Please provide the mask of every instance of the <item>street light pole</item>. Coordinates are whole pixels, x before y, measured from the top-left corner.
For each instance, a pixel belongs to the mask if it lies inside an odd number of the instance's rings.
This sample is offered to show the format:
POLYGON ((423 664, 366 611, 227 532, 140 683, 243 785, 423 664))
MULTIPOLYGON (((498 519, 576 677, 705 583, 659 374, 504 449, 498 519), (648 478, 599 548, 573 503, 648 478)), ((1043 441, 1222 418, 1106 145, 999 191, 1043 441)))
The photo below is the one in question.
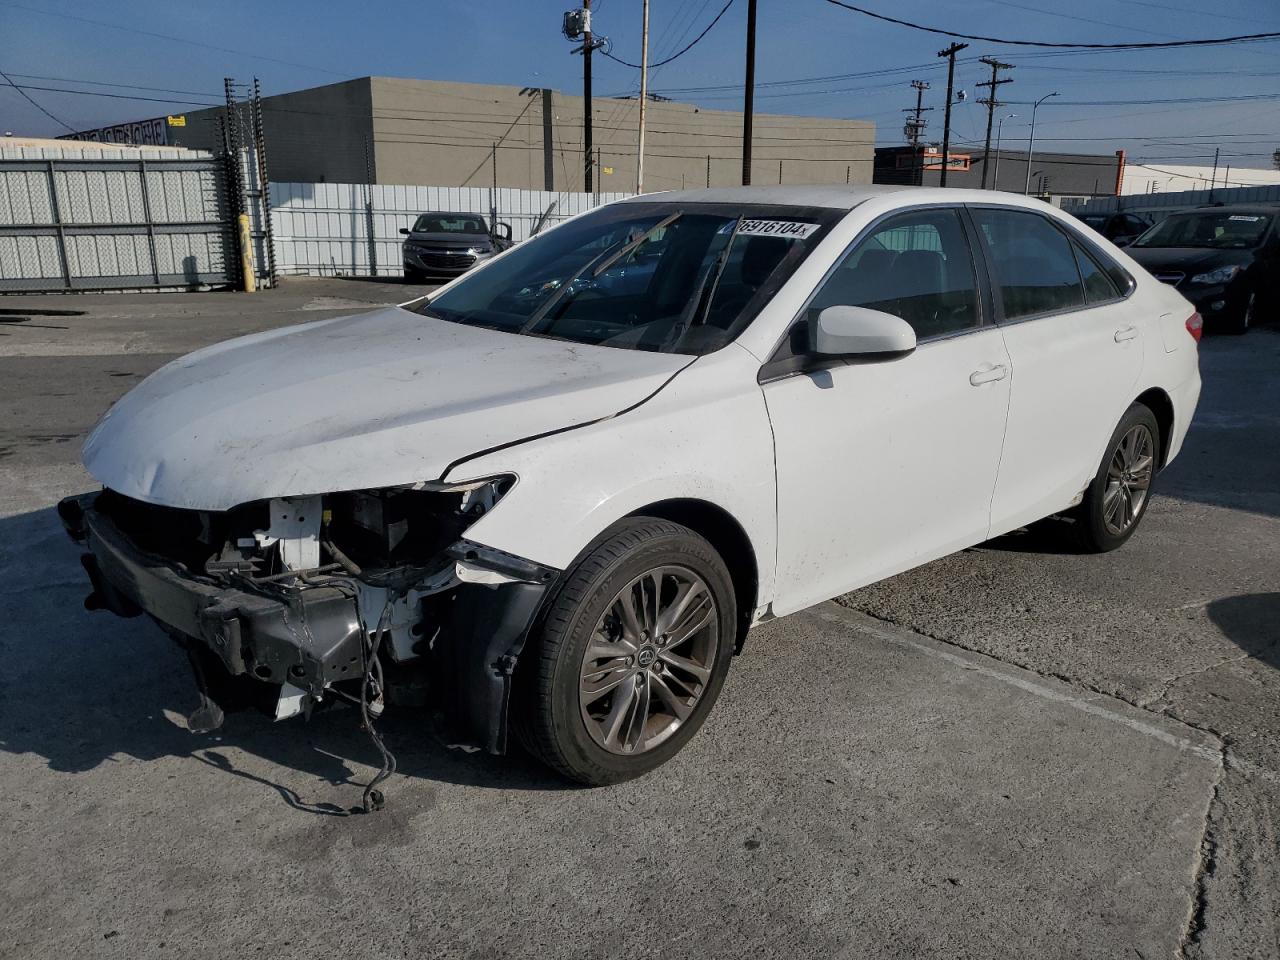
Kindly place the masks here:
POLYGON ((1024 196, 1029 194, 1031 175, 1032 161, 1034 152, 1036 112, 1040 104, 1049 98, 1059 96, 1058 92, 1052 92, 1034 102, 1031 122, 1028 152, 1026 163, 1026 177, 1024 187, 1024 196))
POLYGON ((1008 119, 1016 118, 1017 114, 1011 114, 1000 119, 997 126, 997 141, 992 182, 992 189, 998 190, 998 176, 1001 150, 1002 128, 1003 122, 1008 119))

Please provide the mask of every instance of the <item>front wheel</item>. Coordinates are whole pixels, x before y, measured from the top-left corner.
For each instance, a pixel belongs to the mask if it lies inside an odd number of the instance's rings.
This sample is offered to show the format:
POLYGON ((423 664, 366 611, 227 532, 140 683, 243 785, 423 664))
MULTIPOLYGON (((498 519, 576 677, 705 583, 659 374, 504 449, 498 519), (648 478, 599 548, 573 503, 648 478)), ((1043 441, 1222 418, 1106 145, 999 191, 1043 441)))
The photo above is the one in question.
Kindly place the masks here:
POLYGON ((1255 291, 1250 291, 1239 311, 1229 322, 1226 328, 1226 332, 1237 335, 1245 335, 1254 324, 1256 316, 1257 295, 1255 291))
POLYGON ((639 518, 623 523, 572 569, 551 605, 528 656, 531 663, 523 678, 521 739, 536 756, 567 777, 586 785, 606 785, 640 776, 667 761, 691 739, 707 717, 723 685, 733 651, 737 618, 732 580, 721 557, 707 541, 686 527, 663 520, 639 518))
POLYGON ((1119 548, 1133 535, 1146 512, 1157 465, 1160 437, 1159 425, 1152 411, 1144 405, 1135 403, 1128 410, 1113 434, 1099 468, 1075 514, 1077 541, 1086 552, 1105 552, 1119 548))

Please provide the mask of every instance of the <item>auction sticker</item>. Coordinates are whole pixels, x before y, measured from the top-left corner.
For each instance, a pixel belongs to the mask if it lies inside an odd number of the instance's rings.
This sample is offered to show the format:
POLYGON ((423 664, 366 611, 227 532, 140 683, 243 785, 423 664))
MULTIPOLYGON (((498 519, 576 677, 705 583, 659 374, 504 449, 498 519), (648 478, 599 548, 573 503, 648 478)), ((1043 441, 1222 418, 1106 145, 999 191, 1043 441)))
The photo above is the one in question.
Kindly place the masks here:
POLYGON ((807 239, 820 228, 820 224, 789 221, 763 220, 752 220, 744 219, 738 229, 738 234, 748 236, 770 236, 800 240, 807 239))
POLYGON ((1242 215, 1232 215, 1228 217, 1229 221, 1254 223, 1262 219, 1260 216, 1242 215))

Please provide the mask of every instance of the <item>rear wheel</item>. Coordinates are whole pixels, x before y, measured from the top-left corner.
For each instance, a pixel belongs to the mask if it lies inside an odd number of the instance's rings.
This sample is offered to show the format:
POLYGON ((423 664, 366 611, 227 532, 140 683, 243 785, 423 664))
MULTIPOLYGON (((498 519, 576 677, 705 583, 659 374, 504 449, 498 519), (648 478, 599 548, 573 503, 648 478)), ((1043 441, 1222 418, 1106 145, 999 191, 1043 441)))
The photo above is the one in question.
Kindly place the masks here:
POLYGON ((1077 539, 1081 547, 1088 552, 1106 552, 1120 547, 1134 534, 1146 511, 1156 470, 1160 440, 1159 425, 1152 411, 1144 405, 1135 403, 1128 410, 1113 434, 1099 469, 1075 515, 1077 539))
POLYGON ((592 549, 570 573, 550 606, 523 680, 521 739, 534 754, 565 776, 590 786, 617 783, 643 774, 669 760, 694 736, 713 706, 723 684, 733 651, 736 619, 733 583, 722 559, 708 542, 684 526, 663 520, 639 519, 627 522, 592 549))

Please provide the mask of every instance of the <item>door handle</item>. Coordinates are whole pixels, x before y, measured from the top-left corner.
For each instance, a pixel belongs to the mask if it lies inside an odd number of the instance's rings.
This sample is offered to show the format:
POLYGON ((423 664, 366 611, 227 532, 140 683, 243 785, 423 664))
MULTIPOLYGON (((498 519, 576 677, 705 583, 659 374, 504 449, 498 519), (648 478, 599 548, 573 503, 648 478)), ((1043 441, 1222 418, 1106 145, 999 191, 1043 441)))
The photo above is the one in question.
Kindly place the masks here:
POLYGON ((1133 326, 1127 326, 1116 331, 1114 335, 1115 342, 1122 343, 1136 338, 1139 332, 1137 328, 1133 326))
POLYGON ((1004 365, 990 365, 973 372, 968 379, 972 386, 980 386, 984 384, 1001 380, 1007 376, 1007 367, 1004 365))

